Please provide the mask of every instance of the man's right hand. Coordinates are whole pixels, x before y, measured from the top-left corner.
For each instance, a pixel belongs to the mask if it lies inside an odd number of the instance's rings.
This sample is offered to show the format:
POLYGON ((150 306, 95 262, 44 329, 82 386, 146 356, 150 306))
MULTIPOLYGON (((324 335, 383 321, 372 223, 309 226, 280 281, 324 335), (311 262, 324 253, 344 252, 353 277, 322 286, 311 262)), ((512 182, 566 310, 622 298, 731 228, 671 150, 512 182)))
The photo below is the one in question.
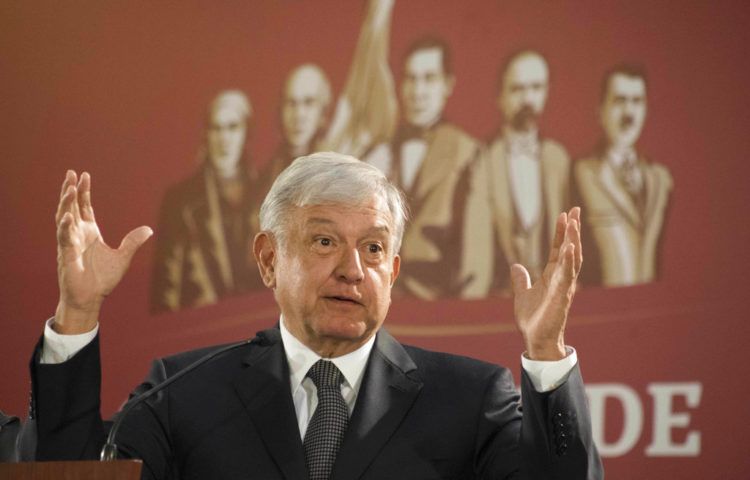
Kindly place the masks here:
POLYGON ((75 171, 69 170, 63 183, 60 200, 55 218, 57 227, 57 263, 60 297, 53 326, 55 331, 62 334, 78 334, 90 331, 97 325, 99 312, 103 300, 117 285, 127 270, 136 251, 154 232, 147 226, 138 227, 127 234, 117 249, 110 248, 104 241, 96 223, 91 202, 91 180, 88 173, 82 173, 79 180, 75 171))

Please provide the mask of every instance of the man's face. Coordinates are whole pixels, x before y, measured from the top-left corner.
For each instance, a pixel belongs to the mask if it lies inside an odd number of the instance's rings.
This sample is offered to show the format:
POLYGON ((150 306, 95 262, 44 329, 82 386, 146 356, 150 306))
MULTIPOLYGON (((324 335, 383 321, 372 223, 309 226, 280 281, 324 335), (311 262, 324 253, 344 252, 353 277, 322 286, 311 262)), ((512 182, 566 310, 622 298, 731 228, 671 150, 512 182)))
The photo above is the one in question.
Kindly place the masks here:
POLYGON ((390 305, 392 285, 398 274, 400 260, 393 250, 393 221, 384 200, 378 196, 361 206, 350 206, 339 204, 298 207, 291 214, 285 244, 277 247, 273 269, 275 296, 285 320, 285 324, 296 337, 323 356, 337 356, 354 350, 366 342, 382 326, 390 305))
POLYGON ((542 58, 535 54, 524 54, 514 60, 509 66, 504 75, 503 84, 499 98, 499 106, 505 120, 514 130, 527 131, 537 127, 538 119, 544 108, 548 91, 548 67, 542 58))
POLYGON ((601 108, 601 121, 609 146, 617 148, 629 148, 634 146, 640 135, 645 119, 647 110, 645 81, 641 78, 618 73, 612 76, 609 81, 607 93, 601 108))
POLYGON ((220 106, 212 112, 207 132, 208 155, 211 163, 221 175, 229 176, 234 174, 241 158, 244 146, 246 134, 246 125, 244 117, 237 109, 230 106, 220 106))
POLYGON ((296 70, 287 82, 282 107, 282 122, 284 136, 287 142, 292 148, 298 150, 299 155, 308 153, 311 140, 324 123, 326 107, 323 96, 324 80, 317 72, 308 69, 296 70))
POLYGON ((453 77, 446 74, 443 69, 442 51, 438 47, 416 51, 410 55, 405 64, 404 75, 401 86, 401 92, 404 115, 407 122, 414 126, 426 128, 431 126, 440 119, 446 102, 452 91, 454 83, 453 77))

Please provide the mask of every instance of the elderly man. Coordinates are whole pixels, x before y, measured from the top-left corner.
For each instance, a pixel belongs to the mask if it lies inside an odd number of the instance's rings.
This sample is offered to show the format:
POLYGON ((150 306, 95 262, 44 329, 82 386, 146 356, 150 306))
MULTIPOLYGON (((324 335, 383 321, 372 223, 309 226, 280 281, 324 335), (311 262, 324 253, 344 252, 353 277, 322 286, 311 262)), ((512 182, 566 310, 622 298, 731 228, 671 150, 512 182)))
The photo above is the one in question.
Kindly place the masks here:
MULTIPOLYGON (((574 350, 564 345, 563 332, 581 261, 578 208, 560 215, 544 281, 530 284, 527 270, 514 264, 517 321, 526 345, 522 383, 523 410, 509 370, 471 359, 400 345, 383 327, 391 300, 391 289, 400 272, 399 249, 406 219, 402 196, 378 169, 350 157, 326 152, 299 158, 277 178, 260 211, 261 232, 255 236, 253 249, 265 284, 273 290, 282 315, 277 327, 260 333, 254 342, 220 355, 176 382, 125 417, 117 441, 122 455, 144 459, 143 478, 216 478, 311 479, 518 478, 601 478, 601 465, 591 438, 589 414, 574 350)), ((35 394, 32 426, 38 433, 37 459, 96 457, 104 433, 98 410, 99 343, 96 337, 101 303, 121 279, 135 251, 152 234, 148 226, 132 230, 115 251, 104 244, 92 214, 89 174, 67 173, 58 213, 60 302, 32 366, 35 394), (84 348, 60 351, 59 345, 73 342, 84 348)), ((164 380, 210 350, 201 350, 158 360, 141 390, 164 380)))
POLYGON ((590 239, 594 244, 595 261, 590 263, 584 278, 585 282, 611 286, 625 286, 654 281, 657 274, 658 246, 672 185, 672 178, 666 166, 649 161, 636 147, 647 113, 647 88, 645 71, 637 67, 622 65, 612 69, 605 75, 602 86, 600 118, 605 138, 595 156, 576 161, 575 176, 577 189, 588 212, 590 239))
POLYGON ((258 232, 257 213, 262 197, 256 173, 246 161, 245 148, 249 120, 252 115, 251 105, 245 94, 237 90, 227 90, 219 93, 209 105, 202 162, 196 172, 167 191, 160 209, 159 229, 151 288, 151 310, 155 312, 212 304, 224 297, 264 288, 259 281, 256 265, 247 254, 246 239, 258 232))
POLYGON ((549 75, 547 62, 540 53, 530 50, 523 50, 510 56, 501 71, 499 93, 497 103, 503 118, 503 126, 500 134, 489 145, 486 172, 483 176, 488 183, 491 245, 485 271, 477 275, 472 288, 476 296, 482 296, 492 290, 508 291, 510 287, 509 266, 521 262, 529 271, 533 281, 540 277, 546 262, 546 255, 554 235, 557 214, 568 207, 570 159, 564 148, 557 142, 539 135, 539 119, 544 109, 548 93, 549 75))
POLYGON ((399 292, 427 300, 464 295, 466 286, 475 279, 471 262, 464 262, 463 254, 468 254, 475 246, 474 235, 484 223, 478 219, 487 208, 482 197, 475 192, 471 179, 481 157, 481 148, 478 141, 444 118, 444 110, 455 84, 450 52, 447 44, 441 38, 425 37, 414 42, 406 52, 400 90, 403 122, 398 129, 388 151, 376 150, 365 160, 381 169, 400 188, 405 192, 413 218, 404 235, 404 244, 401 254, 403 268, 399 292))

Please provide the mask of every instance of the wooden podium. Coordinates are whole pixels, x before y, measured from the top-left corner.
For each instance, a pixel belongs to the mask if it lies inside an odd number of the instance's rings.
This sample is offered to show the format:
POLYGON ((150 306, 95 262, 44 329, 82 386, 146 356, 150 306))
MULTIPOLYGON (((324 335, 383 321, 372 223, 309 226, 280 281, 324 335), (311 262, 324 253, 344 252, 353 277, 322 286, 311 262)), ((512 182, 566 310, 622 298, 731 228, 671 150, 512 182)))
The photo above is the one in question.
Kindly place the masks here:
POLYGON ((114 461, 61 461, 14 463, 0 463, 0 480, 87 480, 140 480, 142 460, 116 460, 114 461))

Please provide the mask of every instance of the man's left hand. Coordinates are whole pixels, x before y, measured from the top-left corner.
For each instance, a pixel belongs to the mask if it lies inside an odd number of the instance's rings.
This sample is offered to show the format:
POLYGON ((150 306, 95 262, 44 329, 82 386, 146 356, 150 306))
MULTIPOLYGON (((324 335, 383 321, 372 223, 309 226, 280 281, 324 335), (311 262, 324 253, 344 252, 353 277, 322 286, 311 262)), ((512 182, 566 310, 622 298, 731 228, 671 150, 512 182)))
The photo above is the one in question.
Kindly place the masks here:
POLYGON ((517 323, 525 342, 527 356, 532 360, 553 361, 566 357, 564 331, 568 313, 576 288, 576 281, 582 265, 582 254, 580 228, 581 209, 575 206, 567 213, 560 213, 556 223, 556 230, 548 261, 541 277, 532 285, 527 269, 519 264, 512 265, 510 272, 514 296, 514 310, 517 323))

